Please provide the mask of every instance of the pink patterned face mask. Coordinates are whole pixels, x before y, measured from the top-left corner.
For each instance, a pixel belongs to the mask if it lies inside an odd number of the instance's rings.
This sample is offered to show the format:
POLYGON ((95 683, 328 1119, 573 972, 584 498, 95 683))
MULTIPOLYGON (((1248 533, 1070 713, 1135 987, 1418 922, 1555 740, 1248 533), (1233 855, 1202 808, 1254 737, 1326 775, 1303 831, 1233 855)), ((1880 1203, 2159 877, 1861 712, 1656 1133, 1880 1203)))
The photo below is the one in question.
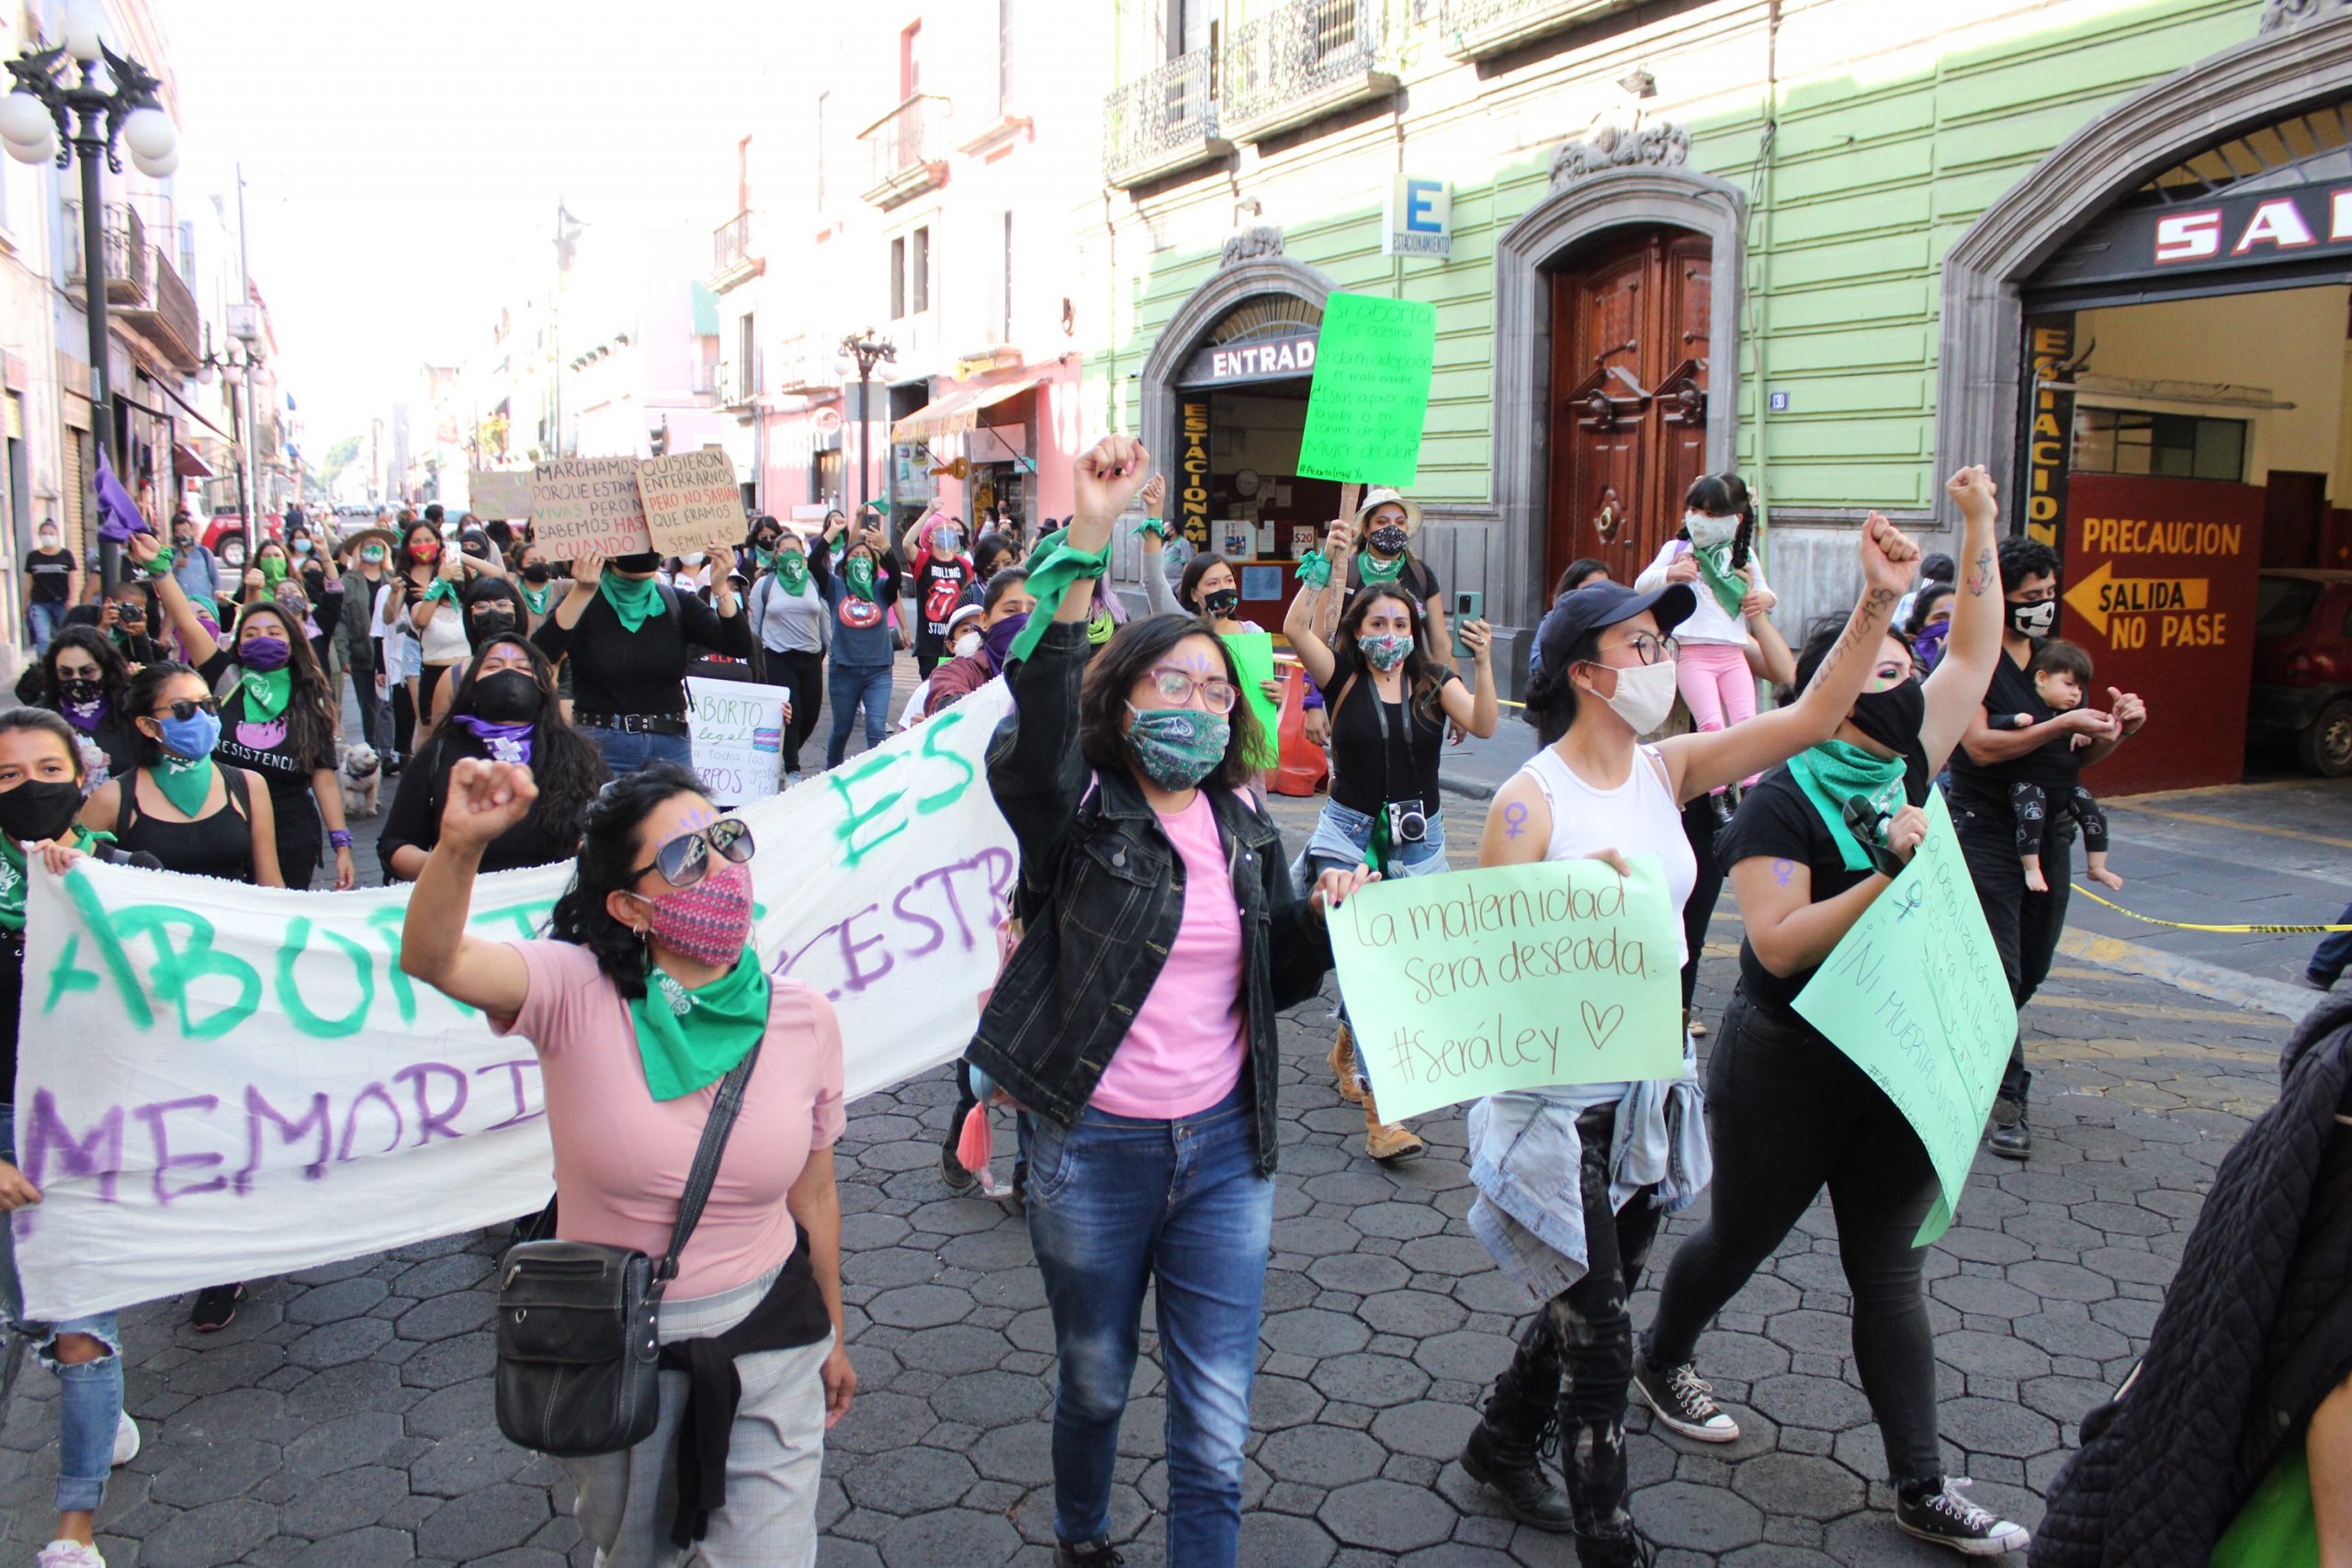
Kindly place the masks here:
POLYGON ((752 921, 752 884, 748 864, 718 861, 697 884, 646 901, 650 911, 650 934, 669 950, 687 958, 713 965, 731 965, 739 959, 750 937, 752 921))

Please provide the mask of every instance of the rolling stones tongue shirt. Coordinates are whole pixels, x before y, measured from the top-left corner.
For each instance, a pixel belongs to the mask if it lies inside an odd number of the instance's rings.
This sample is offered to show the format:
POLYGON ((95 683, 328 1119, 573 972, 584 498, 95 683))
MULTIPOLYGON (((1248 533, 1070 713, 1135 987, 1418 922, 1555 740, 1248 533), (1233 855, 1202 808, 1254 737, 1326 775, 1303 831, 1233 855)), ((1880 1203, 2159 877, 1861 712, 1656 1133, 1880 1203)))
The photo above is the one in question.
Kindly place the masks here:
POLYGON ((917 571, 918 590, 922 606, 922 630, 925 642, 944 645, 951 614, 961 602, 966 589, 975 575, 973 567, 961 556, 944 561, 926 558, 917 571))

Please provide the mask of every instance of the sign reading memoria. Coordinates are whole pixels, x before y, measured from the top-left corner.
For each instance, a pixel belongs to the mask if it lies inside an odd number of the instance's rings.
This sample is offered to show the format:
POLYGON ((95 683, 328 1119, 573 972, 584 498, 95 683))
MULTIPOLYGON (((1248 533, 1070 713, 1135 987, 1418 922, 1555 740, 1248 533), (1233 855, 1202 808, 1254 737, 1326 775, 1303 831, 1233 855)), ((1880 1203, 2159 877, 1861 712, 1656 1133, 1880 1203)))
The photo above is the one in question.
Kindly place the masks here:
POLYGON ((732 460, 722 449, 707 448, 649 458, 637 464, 637 478, 646 524, 655 550, 666 555, 681 555, 701 549, 718 538, 736 539, 744 532, 744 510, 732 460))
POLYGON ((535 540, 557 558, 569 558, 591 553, 610 557, 653 549, 637 479, 638 458, 620 457, 557 459, 537 464, 532 478, 535 540))
POLYGON ((469 474, 469 510, 484 520, 515 520, 532 516, 532 474, 526 472, 475 470, 469 474))
POLYGON ((1327 301, 1296 472, 1300 477, 1409 489, 1417 482, 1419 456, 1433 373, 1436 313, 1434 304, 1334 291, 1327 301))

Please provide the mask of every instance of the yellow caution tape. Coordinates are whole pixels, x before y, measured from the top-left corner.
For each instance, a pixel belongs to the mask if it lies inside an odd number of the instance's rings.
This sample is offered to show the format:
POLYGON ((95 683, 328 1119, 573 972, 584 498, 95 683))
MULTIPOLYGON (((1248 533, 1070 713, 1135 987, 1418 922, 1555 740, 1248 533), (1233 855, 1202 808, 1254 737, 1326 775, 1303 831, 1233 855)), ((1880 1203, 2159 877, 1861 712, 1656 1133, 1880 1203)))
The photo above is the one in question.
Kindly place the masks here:
POLYGON ((2110 909, 2143 923, 2167 928, 2209 932, 2279 934, 2352 932, 2352 924, 2206 924, 2172 921, 2145 916, 2123 908, 2094 893, 2076 883, 2072 885, 2075 891, 2110 909))

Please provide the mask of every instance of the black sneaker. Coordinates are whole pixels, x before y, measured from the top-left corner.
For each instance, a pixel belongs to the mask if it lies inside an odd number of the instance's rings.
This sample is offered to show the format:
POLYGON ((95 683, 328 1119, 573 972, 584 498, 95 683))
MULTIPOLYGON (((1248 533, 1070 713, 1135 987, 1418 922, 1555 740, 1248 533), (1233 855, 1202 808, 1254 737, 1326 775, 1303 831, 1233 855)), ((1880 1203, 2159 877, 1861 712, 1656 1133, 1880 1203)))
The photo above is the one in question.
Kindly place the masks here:
POLYGON ((2307 970, 2301 977, 2301 984, 2311 989, 2322 992, 2330 992, 2339 976, 2324 975, 2315 970, 2307 970))
POLYGON ((2030 1538, 2025 1527, 1999 1518, 1960 1494, 1972 1483, 1966 1479, 1946 1479, 1937 1488, 1910 1502, 1898 1497, 1895 1513, 1897 1524, 1908 1533, 1968 1556, 1996 1556, 2025 1550, 2030 1538))
POLYGON ((1605 1536, 1577 1534, 1574 1539, 1579 1568, 1655 1568, 1657 1553, 1656 1546, 1629 1522, 1624 1534, 1605 1536))
POLYGON ((1992 1111, 1993 1129, 1987 1139, 1987 1146, 1996 1156, 2019 1160, 2029 1157, 2033 1143, 2026 1120, 2026 1106, 2022 1101, 1997 1096, 1992 1111))
POLYGON ((958 1157, 955 1140, 951 1137, 950 1142, 943 1145, 941 1152, 940 1169, 943 1181, 951 1192, 960 1195, 970 1191, 977 1186, 977 1178, 963 1167, 958 1157))
POLYGON ((1125 1561, 1106 1537, 1100 1537, 1083 1543, 1057 1542, 1056 1568, 1122 1568, 1125 1561))
POLYGON ((232 1324, 236 1314, 237 1303, 245 1292, 242 1282, 205 1288, 198 1292, 189 1314, 189 1325, 198 1332, 215 1332, 232 1324))
POLYGON ((1710 1385, 1697 1374, 1693 1363, 1686 1362, 1666 1369, 1651 1369, 1645 1355, 1637 1350, 1633 1373, 1633 1388, 1643 1403, 1650 1407, 1662 1426, 1679 1435, 1703 1442, 1727 1444, 1741 1435, 1736 1422, 1716 1404, 1710 1385))

